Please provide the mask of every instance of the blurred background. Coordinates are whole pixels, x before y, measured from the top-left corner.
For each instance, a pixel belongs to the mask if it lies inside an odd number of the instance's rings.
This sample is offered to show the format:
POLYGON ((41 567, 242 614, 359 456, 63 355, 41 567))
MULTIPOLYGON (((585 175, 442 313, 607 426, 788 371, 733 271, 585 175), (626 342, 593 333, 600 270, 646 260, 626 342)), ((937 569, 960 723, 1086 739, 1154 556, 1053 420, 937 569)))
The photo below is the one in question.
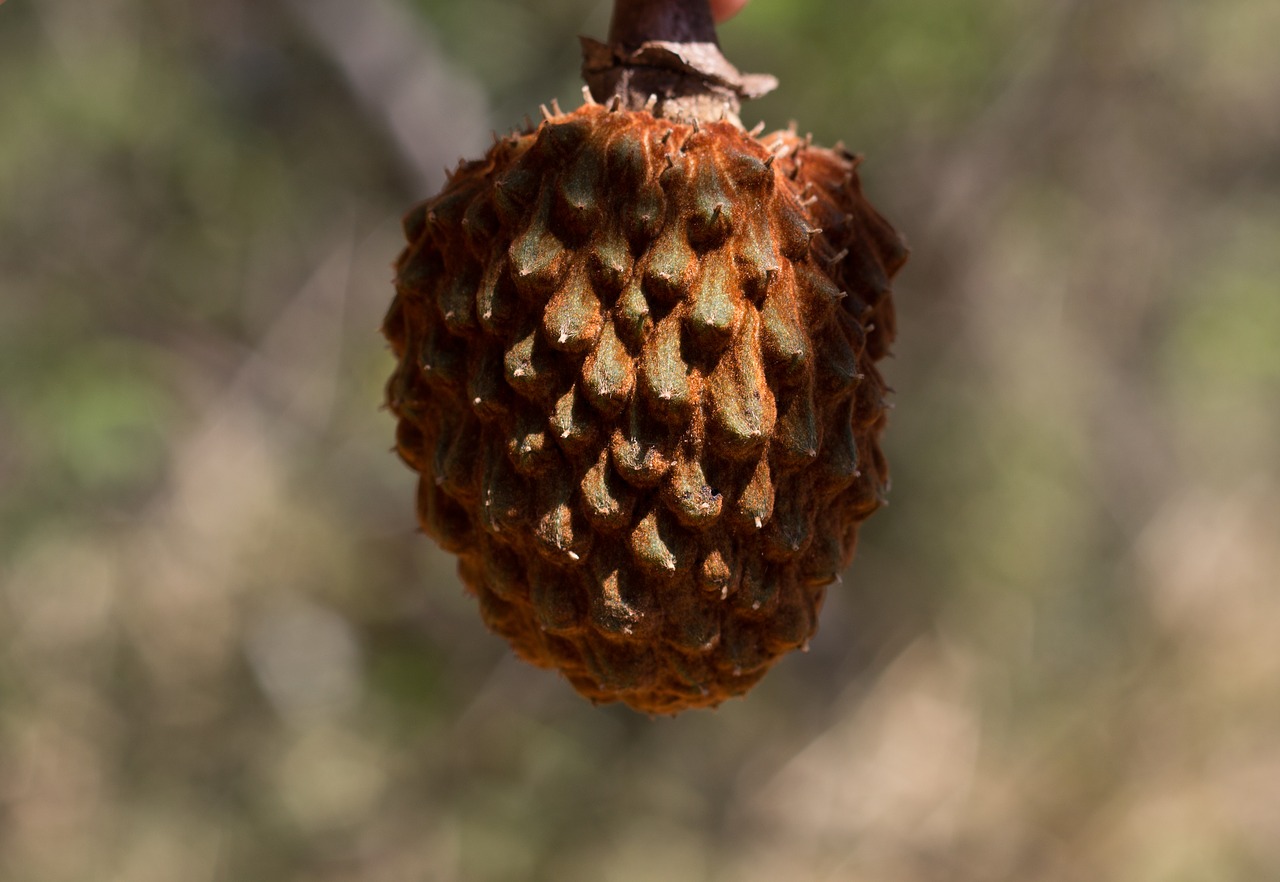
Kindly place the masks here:
POLYGON ((891 506, 873 518, 809 653, 786 658, 747 699, 665 720, 587 704, 553 674, 524 667, 483 627, 448 558, 414 529, 414 477, 390 452, 394 421, 378 407, 393 362, 379 334, 404 210, 442 185, 444 171, 553 97, 578 105, 578 34, 605 35, 610 8, 599 0, 224 0, 196 5, 147 0, 13 0, 0 8, 0 878, 17 882, 528 880, 1106 880, 1184 882, 1280 879, 1280 52, 1280 5, 1271 0, 916 0, 757 0, 720 31, 727 55, 743 70, 777 74, 782 88, 742 113, 865 152, 864 188, 914 247, 896 288, 901 336, 885 372, 898 393, 887 445, 895 480, 891 506))

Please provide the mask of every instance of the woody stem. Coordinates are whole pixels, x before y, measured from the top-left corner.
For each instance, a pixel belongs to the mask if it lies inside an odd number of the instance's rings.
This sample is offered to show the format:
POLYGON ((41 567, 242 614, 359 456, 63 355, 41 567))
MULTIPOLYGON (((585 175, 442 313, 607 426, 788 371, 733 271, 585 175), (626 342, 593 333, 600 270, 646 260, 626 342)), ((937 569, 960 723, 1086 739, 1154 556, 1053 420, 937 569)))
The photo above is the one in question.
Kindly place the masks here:
POLYGON ((677 43, 718 43, 708 0, 615 0, 608 40, 612 44, 634 49, 647 42, 658 41, 677 43))

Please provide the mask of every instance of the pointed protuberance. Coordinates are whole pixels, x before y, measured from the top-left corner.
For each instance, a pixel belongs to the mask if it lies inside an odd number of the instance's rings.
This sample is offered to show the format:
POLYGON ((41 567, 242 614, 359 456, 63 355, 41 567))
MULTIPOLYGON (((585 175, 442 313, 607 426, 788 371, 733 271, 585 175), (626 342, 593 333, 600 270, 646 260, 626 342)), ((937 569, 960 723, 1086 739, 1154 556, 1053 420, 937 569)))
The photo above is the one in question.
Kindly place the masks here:
POLYGON ((657 486, 670 467, 670 462, 663 453, 663 434, 655 431, 649 420, 641 413, 641 408, 633 401, 630 408, 626 426, 615 429, 610 446, 613 463, 620 476, 633 486, 643 488, 657 486))
MULTIPOLYGON (((717 687, 720 678, 716 669, 717 660, 714 655, 700 650, 672 652, 668 654, 667 661, 670 667, 670 675, 686 689, 691 696, 696 696, 696 700, 705 700, 711 693, 711 689, 717 687)), ((673 710, 684 700, 681 696, 672 696, 673 710)), ((719 705, 717 701, 708 705, 713 708, 719 705)))
POLYGON ((508 396, 504 376, 503 353, 499 347, 486 342, 474 348, 471 357, 471 366, 467 382, 466 395, 472 411, 482 420, 491 421, 501 418, 508 410, 508 396))
POLYGON ((549 423, 555 440, 566 453, 575 454, 590 444, 598 436, 598 422, 592 409, 581 389, 580 383, 575 383, 569 390, 557 400, 549 423))
POLYGON ((760 342, 766 365, 782 382, 793 382, 806 372, 811 361, 812 352, 808 335, 800 322, 792 289, 785 289, 779 284, 768 295, 760 314, 760 342))
POLYGON ((539 549, 548 559, 561 565, 571 565, 587 557, 590 541, 590 534, 573 505, 576 486, 567 473, 562 469, 549 471, 539 479, 535 492, 536 508, 534 534, 539 544, 539 549))
POLYGON ((615 319, 618 337, 634 350, 640 349, 646 339, 653 325, 649 305, 638 279, 632 279, 626 286, 618 300, 615 319))
POLYGON ((537 622, 541 629, 551 634, 571 634, 580 630, 583 623, 585 602, 577 579, 567 579, 559 568, 537 561, 529 570, 529 598, 537 622))
POLYGON ((627 244, 619 231, 611 227, 598 235, 589 247, 587 264, 590 280, 602 294, 613 295, 621 289, 631 271, 632 259, 627 244))
MULTIPOLYGON (((533 408, 522 407, 516 418, 514 430, 507 442, 508 457, 518 472, 526 477, 535 478, 543 475, 550 469, 563 463, 554 442, 547 436, 544 421, 533 408)), ((467 455, 474 457, 474 445, 467 455)))
POLYGON ((630 541, 633 556, 637 564, 646 570, 670 577, 689 568, 696 553, 696 546, 679 525, 660 507, 655 507, 641 520, 632 533, 630 541))
POLYGON ((724 600, 736 588, 735 577, 740 577, 740 573, 735 573, 735 559, 728 547, 716 547, 707 553, 699 567, 698 574, 698 583, 703 590, 724 600))
POLYGON ((674 303, 687 294, 697 259, 678 224, 670 221, 649 252, 648 262, 644 272, 644 292, 659 303, 674 303))
POLYGON ((514 324, 521 305, 513 282, 510 275, 507 260, 498 258, 489 262, 475 292, 475 309, 481 328, 492 334, 503 334, 514 324))
POLYGON ((777 501, 773 517, 765 529, 763 551, 766 558, 775 561, 790 561, 805 551, 812 540, 814 529, 814 508, 808 491, 803 488, 796 488, 796 492, 784 493, 777 501))
POLYGON ((539 335, 537 331, 531 329, 507 349, 504 359, 504 373, 507 384, 524 398, 535 402, 542 401, 552 392, 557 376, 557 361, 549 346, 539 335))
POLYGON ((650 148, 646 138, 640 133, 627 131, 612 140, 606 150, 606 156, 609 179, 624 192, 630 192, 641 186, 648 180, 650 148))
POLYGON ((826 496, 834 495, 849 487, 859 475, 859 457, 853 425, 853 402, 851 401, 838 409, 825 437, 818 461, 815 466, 817 481, 814 488, 826 496))
POLYGON ((718 519, 723 507, 722 495, 709 486, 700 463, 696 457, 677 455, 664 485, 663 502, 683 525, 695 529, 706 529, 718 519))
POLYGON ((773 568, 769 566, 757 555, 745 557, 741 582, 737 593, 733 596, 732 605, 737 611, 751 618, 762 618, 768 616, 776 606, 778 600, 780 585, 773 568))
POLYGON ((551 186, 545 185, 539 199, 538 208, 523 231, 512 243, 508 252, 513 278, 517 291, 528 300, 535 303, 543 303, 561 283, 568 264, 568 256, 562 243, 549 228, 551 186))
POLYGON ((882 419, 888 405, 886 398, 888 391, 881 376, 873 370, 870 375, 865 377, 858 387, 854 401, 853 422, 856 429, 866 430, 882 419))
POLYGON ((637 133, 628 132, 614 139, 607 149, 608 178, 614 191, 633 194, 633 198, 628 200, 622 211, 622 231, 636 252, 642 250, 656 235, 664 211, 665 199, 661 189, 650 175, 650 145, 645 137, 637 133))
POLYGON ((890 291, 889 279, 881 260, 879 252, 864 238, 860 236, 849 239, 851 248, 850 253, 846 256, 844 264, 850 282, 867 303, 874 305, 884 298, 890 291))
POLYGON ((736 209, 713 159, 706 155, 699 164, 694 176, 692 197, 688 222, 688 236, 693 247, 700 251, 707 251, 720 246, 732 234, 736 209))
POLYGON ((739 494, 734 506, 734 519, 739 530, 751 534, 758 532, 771 520, 774 506, 774 488, 767 457, 761 456, 746 484, 739 494))
POLYGON ((444 260, 438 249, 431 244, 403 254, 397 266, 396 288, 400 298, 415 304, 421 296, 430 298, 446 272, 444 260))
POLYGON ((469 264, 466 270, 455 274, 442 282, 437 291, 437 305, 446 327, 451 333, 460 336, 468 336, 477 330, 476 316, 474 310, 474 301, 480 278, 480 270, 478 266, 469 264))
POLYGON ((793 264, 796 289, 805 308, 806 317, 809 323, 813 325, 826 318, 836 306, 847 299, 847 294, 838 287, 827 274, 821 271, 808 262, 793 264))
POLYGON ((563 237, 571 241, 580 241, 596 230, 602 220, 605 195, 602 191, 604 172, 603 158, 597 150, 588 149, 580 151, 558 177, 553 208, 553 219, 563 237))
POLYGON ((522 528, 526 521, 527 495, 527 482, 516 473, 510 462, 502 445, 493 441, 483 452, 481 464, 482 473, 479 505, 480 525, 491 534, 514 533, 522 528))
POLYGON ((723 655, 726 664, 734 675, 743 681, 742 690, 745 691, 762 676, 769 664, 775 660, 773 655, 764 644, 764 640, 758 628, 752 622, 729 619, 723 631, 721 642, 723 655))
POLYGON ((481 542, 484 580, 490 590, 507 602, 527 597, 528 587, 525 568, 520 558, 509 548, 481 534, 481 542))
POLYGON ((401 355, 402 359, 388 380, 385 391, 387 406, 398 418, 415 421, 424 417, 424 409, 421 397, 421 387, 418 382, 419 370, 413 362, 401 355))
POLYGON ((466 550, 473 542, 473 527, 469 516, 460 503, 443 492, 441 488, 424 478, 419 481, 418 500, 418 510, 422 528, 438 542, 445 550, 456 553, 466 550))
POLYGON ((665 206, 665 198, 660 188, 655 186, 642 189, 636 192, 635 197, 623 208, 621 216, 622 230, 634 252, 638 253, 644 250, 656 237, 660 228, 665 206))
POLYGON ((646 688, 652 684, 657 674, 657 664, 652 651, 629 641, 625 642, 612 640, 601 637, 589 644, 583 657, 591 673, 604 689, 619 693, 646 688))
POLYGON ((593 526, 605 532, 615 532, 630 525, 636 498, 636 492, 615 473, 610 463, 609 449, 601 449, 599 457, 592 467, 585 474, 581 483, 581 503, 583 512, 593 526))
POLYGON ((461 222, 464 239, 471 254, 481 260, 486 259, 493 240, 500 228, 499 218, 490 200, 482 198, 476 198, 471 201, 461 222))
POLYGON ((438 441, 433 462, 434 482, 455 499, 468 502, 474 500, 476 491, 475 472, 477 464, 475 452, 480 442, 480 425, 473 416, 461 421, 459 425, 449 427, 452 431, 442 432, 438 441))
POLYGON ((793 261, 803 260, 808 254, 812 237, 817 230, 807 221, 805 212, 792 195, 778 200, 778 205, 775 216, 775 220, 780 248, 784 256, 793 261))
POLYGON ((421 431, 414 423, 407 419, 402 419, 397 422, 396 433, 396 452, 401 458, 412 470, 421 474, 432 468, 431 461, 427 456, 425 439, 421 431))
POLYGON ((718 600, 708 597, 700 592, 682 592, 671 598, 663 630, 667 640, 680 649, 697 653, 707 652, 714 648, 720 639, 720 608, 718 600))
POLYGON ((754 304, 762 303, 773 279, 777 276, 780 266, 768 220, 763 211, 747 217, 742 234, 734 242, 734 259, 739 271, 743 292, 754 304))
POLYGON ((427 223, 427 214, 429 205, 426 201, 418 204, 402 217, 402 230, 407 243, 411 245, 416 244, 426 231, 427 223))
POLYGON ((852 178, 848 191, 854 196, 857 207, 858 225, 868 242, 874 245, 886 273, 891 276, 900 270, 909 256, 909 249, 903 236, 899 233, 862 197, 861 188, 856 179, 852 178))
POLYGON ((584 361, 582 369, 582 387, 590 404, 606 416, 615 416, 622 411, 630 397, 635 380, 635 370, 631 356, 616 335, 612 322, 605 321, 596 341, 596 346, 584 361))
POLYGON ((746 149, 726 151, 726 170, 729 177, 741 190, 754 193, 763 193, 773 189, 775 175, 771 158, 769 162, 746 149))
POLYGON ((542 329, 545 339, 553 348, 570 353, 582 353, 592 346, 600 331, 603 322, 600 304, 583 272, 577 269, 571 273, 567 282, 551 299, 543 313, 542 329))
POLYGON ((815 630, 814 610, 809 600, 807 593, 789 584, 781 593, 781 599, 772 616, 767 640, 770 650, 776 654, 805 646, 815 630))
POLYGON ((566 121, 547 124, 541 126, 531 150, 538 153, 545 164, 554 167, 562 166, 574 156, 590 136, 594 127, 593 119, 584 117, 576 117, 566 121))
POLYGON ((757 320, 749 315, 731 349, 724 355, 707 381, 711 399, 709 427, 720 444, 725 455, 735 459, 745 459, 758 452, 773 431, 776 416, 776 403, 766 380, 764 367, 759 356, 757 320))
POLYGON ((779 418, 773 439, 772 448, 779 464, 791 468, 805 467, 816 460, 821 442, 821 430, 816 409, 812 381, 804 381, 792 394, 779 418))
POLYGON ((687 419, 692 401, 692 392, 688 375, 688 366, 683 359, 681 351, 681 322, 678 314, 672 313, 660 323, 643 351, 640 359, 639 388, 651 413, 659 419, 670 424, 679 424, 687 419))
POLYGON ((647 581, 633 572, 629 564, 617 559, 599 562, 592 567, 595 586, 591 596, 590 613, 591 624, 602 633, 634 639, 646 637, 655 631, 661 620, 661 615, 657 601, 647 581))
POLYGON ((541 183, 541 175, 531 162, 525 161, 512 166, 505 174, 495 180, 491 198, 497 216, 504 225, 508 227, 517 223, 522 219, 537 197, 541 183))
POLYGON ((405 294, 397 292, 383 320, 382 331, 391 346, 394 355, 397 361, 402 358, 405 350, 405 340, 411 328, 408 320, 406 302, 407 298, 405 294))
POLYGON ((453 188, 449 188, 429 204, 425 219, 426 233, 434 238, 439 237, 447 239, 452 238, 460 227, 467 209, 480 190, 473 182, 453 188))
MULTIPOLYGON (((847 558, 842 542, 842 537, 832 530, 819 530, 803 559, 798 574, 803 584, 809 587, 818 587, 833 582, 839 574, 847 558)), ((849 555, 853 552, 853 544, 850 542, 849 555)))
POLYGON ((704 259, 694 288, 692 301, 686 324, 696 345, 713 353, 719 352, 730 340, 740 320, 742 309, 741 299, 736 289, 729 256, 718 252, 704 259))
MULTIPOLYGON (((816 341, 816 376, 820 388, 828 395, 847 394, 861 379, 858 356, 845 334, 841 330, 840 312, 836 312, 836 321, 831 321, 823 331, 820 340, 816 341)), ((856 328, 856 324, 850 319, 849 324, 856 328)))
POLYGON ((434 386, 454 392, 463 388, 466 378, 466 345, 463 340, 448 333, 442 323, 433 323, 422 348, 419 358, 419 369, 423 378, 434 386))

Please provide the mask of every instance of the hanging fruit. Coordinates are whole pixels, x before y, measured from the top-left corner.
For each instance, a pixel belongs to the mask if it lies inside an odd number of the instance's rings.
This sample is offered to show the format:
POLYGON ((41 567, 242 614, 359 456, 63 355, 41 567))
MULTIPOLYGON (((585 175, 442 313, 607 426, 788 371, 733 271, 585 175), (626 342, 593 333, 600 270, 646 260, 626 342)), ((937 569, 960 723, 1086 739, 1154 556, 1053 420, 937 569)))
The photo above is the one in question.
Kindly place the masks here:
POLYGON ((542 123, 498 140, 484 158, 459 164, 442 191, 407 214, 394 298, 383 328, 399 363, 386 388, 401 457, 419 474, 418 513, 424 530, 460 559, 459 569, 487 624, 531 664, 558 669, 580 693, 595 702, 621 701, 643 712, 669 714, 745 693, 785 653, 808 644, 828 586, 853 557, 858 525, 883 503, 889 472, 878 442, 886 420, 886 387, 876 366, 895 335, 890 281, 907 257, 901 238, 861 195, 854 154, 815 146, 793 132, 745 132, 738 119, 739 102, 774 87, 772 77, 741 75, 720 54, 706 0, 618 0, 607 45, 584 39, 585 104, 572 112, 544 108, 542 123))

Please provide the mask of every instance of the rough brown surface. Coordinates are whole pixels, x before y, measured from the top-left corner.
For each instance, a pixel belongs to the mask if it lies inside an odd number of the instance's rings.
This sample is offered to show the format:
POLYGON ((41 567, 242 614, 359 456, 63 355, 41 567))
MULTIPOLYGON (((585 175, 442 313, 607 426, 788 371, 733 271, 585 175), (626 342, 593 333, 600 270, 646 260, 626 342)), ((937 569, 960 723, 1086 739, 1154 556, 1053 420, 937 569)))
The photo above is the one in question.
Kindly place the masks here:
POLYGON ((742 694, 784 653, 805 645, 814 631, 825 591, 854 553, 857 526, 881 504, 889 474, 877 442, 885 421, 885 386, 875 364, 894 336, 889 282, 907 255, 899 237, 862 197, 851 154, 817 148, 785 131, 757 140, 727 122, 696 127, 590 104, 498 142, 484 159, 460 165, 441 194, 415 208, 404 220, 408 245, 397 263, 397 294, 384 324, 399 364, 387 387, 401 456, 421 476, 418 505, 422 525, 444 548, 459 554, 461 576, 478 599, 485 622, 532 664, 558 668, 582 695, 599 702, 620 700, 641 711, 668 714, 742 694))

